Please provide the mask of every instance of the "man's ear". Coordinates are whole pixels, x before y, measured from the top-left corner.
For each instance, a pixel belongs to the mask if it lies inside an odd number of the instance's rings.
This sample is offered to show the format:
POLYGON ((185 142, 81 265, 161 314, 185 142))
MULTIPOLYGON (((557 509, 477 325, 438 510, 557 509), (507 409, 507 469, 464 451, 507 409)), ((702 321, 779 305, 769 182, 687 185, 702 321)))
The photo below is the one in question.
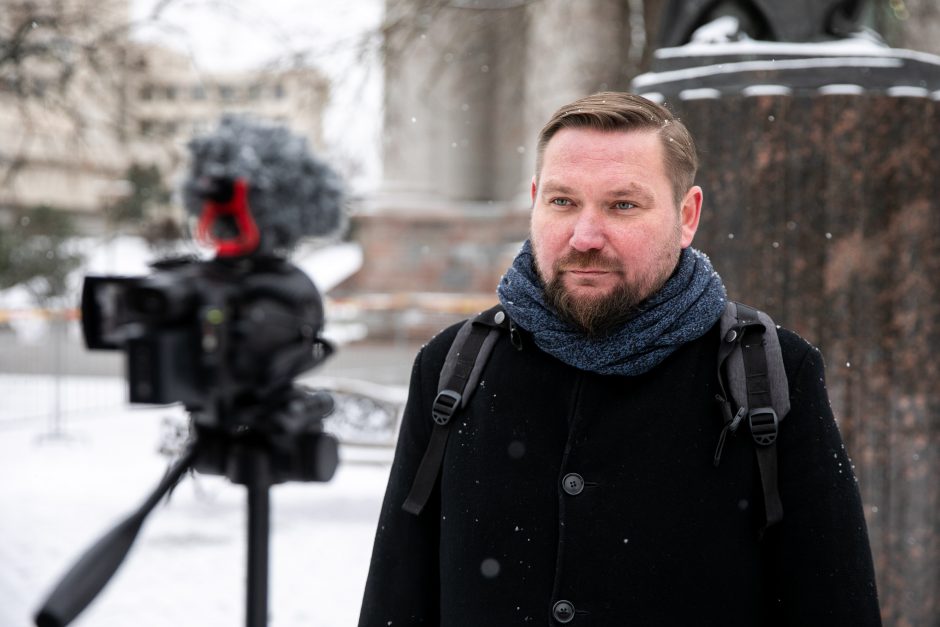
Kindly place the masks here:
POLYGON ((538 188, 537 185, 537 177, 533 176, 531 184, 531 198, 532 204, 534 207, 535 200, 537 193, 538 188))
POLYGON ((697 186, 692 186, 686 194, 680 207, 681 248, 686 248, 691 245, 698 228, 703 200, 703 192, 701 187, 697 186))

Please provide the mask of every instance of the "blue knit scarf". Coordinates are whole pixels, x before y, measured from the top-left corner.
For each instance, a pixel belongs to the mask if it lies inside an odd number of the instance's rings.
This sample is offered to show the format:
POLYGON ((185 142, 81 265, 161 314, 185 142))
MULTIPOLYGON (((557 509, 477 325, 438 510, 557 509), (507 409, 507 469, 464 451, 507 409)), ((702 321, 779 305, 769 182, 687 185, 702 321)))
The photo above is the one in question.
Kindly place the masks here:
POLYGON ((641 304, 639 313, 622 326, 605 337, 593 338, 559 318, 544 299, 543 285, 536 272, 531 244, 527 240, 501 281, 497 291, 499 299, 512 320, 533 335, 537 346, 565 363, 577 368, 601 374, 638 375, 651 370, 682 345, 703 336, 720 318, 726 302, 726 292, 720 277, 704 254, 689 247, 682 251, 676 270, 661 289, 641 304))

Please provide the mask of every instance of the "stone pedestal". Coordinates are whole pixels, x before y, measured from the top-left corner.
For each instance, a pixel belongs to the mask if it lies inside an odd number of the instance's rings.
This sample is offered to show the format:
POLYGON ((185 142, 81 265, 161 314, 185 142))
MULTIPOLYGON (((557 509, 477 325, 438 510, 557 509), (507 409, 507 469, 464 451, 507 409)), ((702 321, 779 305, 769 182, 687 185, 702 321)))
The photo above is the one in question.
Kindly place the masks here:
POLYGON ((365 253, 365 268, 332 293, 336 297, 357 303, 372 339, 427 339, 443 328, 496 303, 496 288, 499 278, 510 264, 527 232, 528 212, 511 203, 434 202, 433 206, 418 206, 413 202, 390 211, 388 205, 377 211, 366 209, 359 212, 353 223, 353 236, 365 253))
POLYGON ((940 429, 940 180, 936 158, 940 147, 940 58, 905 51, 883 50, 878 54, 841 56, 823 53, 832 47, 784 46, 773 57, 700 50, 689 56, 681 49, 666 50, 657 64, 661 72, 637 77, 635 88, 664 100, 688 125, 696 139, 703 164, 698 181, 705 191, 702 225, 695 244, 710 255, 733 297, 766 309, 778 322, 795 330, 820 347, 827 362, 828 385, 833 408, 854 464, 866 508, 885 625, 935 626, 940 611, 940 429))

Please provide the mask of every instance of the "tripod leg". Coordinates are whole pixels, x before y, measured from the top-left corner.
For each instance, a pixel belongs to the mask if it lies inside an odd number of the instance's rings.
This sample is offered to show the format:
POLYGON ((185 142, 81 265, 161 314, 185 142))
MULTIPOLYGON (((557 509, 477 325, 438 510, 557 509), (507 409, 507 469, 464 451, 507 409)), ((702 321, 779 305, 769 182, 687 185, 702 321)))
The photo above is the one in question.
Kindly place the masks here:
POLYGON ((269 547, 269 486, 266 464, 268 460, 259 454, 260 459, 255 459, 255 465, 258 472, 254 473, 253 479, 248 485, 248 529, 247 600, 246 627, 266 627, 267 621, 269 547))
POLYGON ((123 561, 131 547, 146 517, 159 502, 176 484, 187 470, 191 467, 196 456, 195 446, 190 446, 168 471, 156 488, 139 508, 112 529, 87 550, 60 581, 46 600, 36 616, 36 624, 42 627, 61 627, 70 623, 97 595, 111 578, 123 561))
POLYGON ((248 497, 249 518, 248 523, 248 574, 247 623, 248 627, 263 627, 267 625, 268 564, 269 518, 269 496, 268 485, 263 486, 248 486, 248 497))

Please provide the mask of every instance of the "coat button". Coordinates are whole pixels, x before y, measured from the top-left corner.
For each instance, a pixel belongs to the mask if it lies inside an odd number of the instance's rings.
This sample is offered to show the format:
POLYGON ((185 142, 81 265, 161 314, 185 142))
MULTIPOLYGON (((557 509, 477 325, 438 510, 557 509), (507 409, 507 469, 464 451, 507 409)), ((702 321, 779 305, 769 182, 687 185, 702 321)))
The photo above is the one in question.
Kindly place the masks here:
POLYGON ((560 600, 554 604, 552 611, 554 619, 558 622, 564 624, 571 622, 574 618, 575 610, 573 604, 565 600, 560 600))
POLYGON ((562 483, 563 488, 566 493, 573 496, 582 493, 584 486, 584 480, 578 473, 569 473, 564 476, 562 483))

